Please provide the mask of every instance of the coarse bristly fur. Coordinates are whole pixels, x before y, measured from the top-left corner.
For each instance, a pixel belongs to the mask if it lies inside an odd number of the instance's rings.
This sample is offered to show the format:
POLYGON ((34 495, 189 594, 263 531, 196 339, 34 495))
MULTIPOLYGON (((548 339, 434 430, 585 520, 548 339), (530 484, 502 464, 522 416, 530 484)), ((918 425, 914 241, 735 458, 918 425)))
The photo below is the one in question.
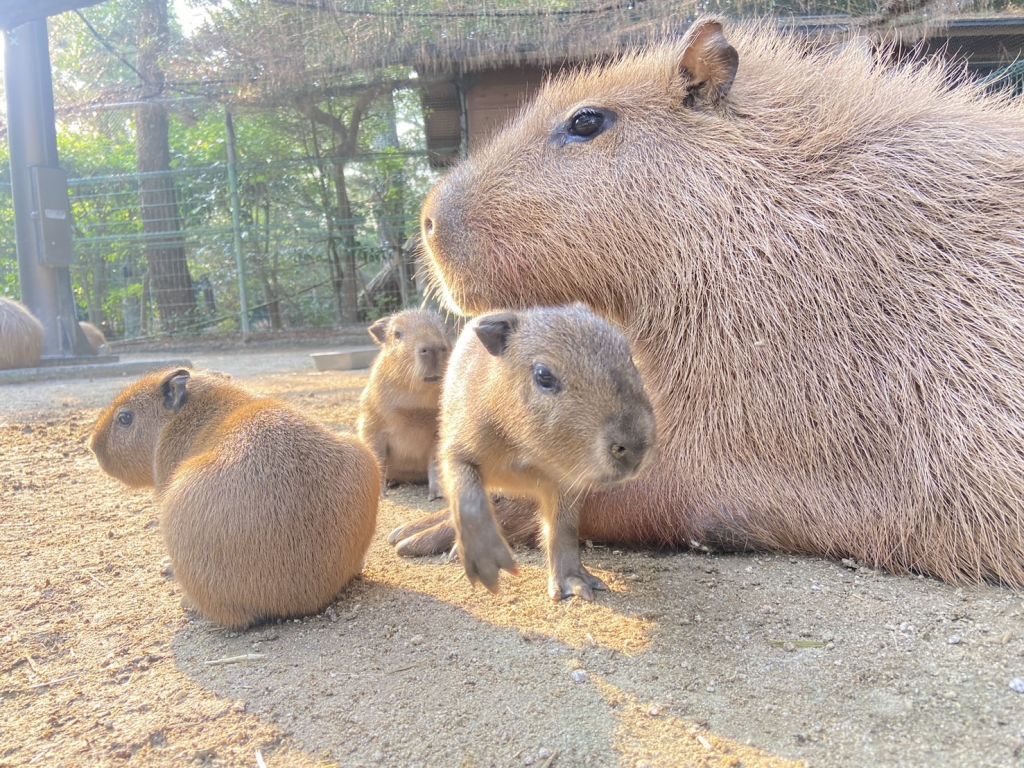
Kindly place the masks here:
POLYGON ((684 38, 549 83, 515 122, 438 184, 424 205, 424 237, 432 269, 451 304, 466 312, 582 300, 624 325, 657 412, 662 461, 637 488, 588 498, 581 535, 615 541, 663 545, 703 544, 857 558, 872 566, 960 581, 990 580, 1024 587, 1024 103, 958 80, 938 61, 894 66, 869 57, 856 47, 809 54, 800 40, 763 26, 727 28, 701 19, 684 38), (565 142, 566 121, 583 106, 609 110, 616 119, 590 141, 565 142))
POLYGON ((42 356, 44 338, 44 328, 39 320, 21 303, 12 299, 0 298, 0 369, 23 368, 37 366, 42 356))
POLYGON ((448 329, 438 313, 424 310, 406 310, 378 320, 369 329, 370 335, 381 348, 370 372, 368 383, 362 394, 357 428, 359 436, 376 454, 386 480, 392 483, 429 483, 428 497, 440 498, 435 459, 439 405, 443 379, 452 344, 448 329))
POLYGON ((177 369, 151 374, 125 389, 99 418, 90 445, 104 471, 132 487, 155 486, 162 531, 175 574, 186 596, 203 615, 225 626, 241 628, 262 620, 308 615, 323 610, 352 578, 359 573, 374 530, 380 490, 379 466, 371 453, 358 439, 336 436, 280 401, 258 398, 218 374, 177 369))

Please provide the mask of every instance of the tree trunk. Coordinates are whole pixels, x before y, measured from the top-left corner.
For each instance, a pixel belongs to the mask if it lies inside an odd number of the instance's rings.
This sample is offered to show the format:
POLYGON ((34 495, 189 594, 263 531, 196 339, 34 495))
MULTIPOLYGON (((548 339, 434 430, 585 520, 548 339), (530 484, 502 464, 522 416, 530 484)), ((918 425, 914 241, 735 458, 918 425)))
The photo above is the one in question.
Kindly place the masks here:
MULTIPOLYGON (((404 231, 405 175, 404 159, 397 157, 387 161, 387 172, 383 177, 378 188, 376 212, 378 234, 382 248, 389 256, 396 269, 396 276, 402 308, 409 306, 413 292, 407 255, 404 251, 405 236, 404 231)), ((397 131, 397 121, 393 90, 389 90, 383 100, 387 128, 380 140, 381 149, 401 149, 397 131)))
POLYGON ((164 77, 158 58, 160 51, 166 47, 168 32, 167 0, 140 0, 137 24, 138 53, 136 66, 143 78, 143 101, 154 100, 136 108, 136 134, 137 168, 142 176, 139 183, 141 212, 149 272, 149 287, 159 313, 163 330, 172 330, 195 311, 195 298, 187 263, 179 204, 173 179, 170 175, 169 122, 166 107, 158 101, 163 97, 164 77))
POLYGON ((343 301, 342 310, 343 322, 353 324, 358 322, 358 278, 357 245, 351 202, 348 195, 344 164, 336 161, 333 166, 339 219, 338 225, 342 236, 343 259, 341 288, 343 301))

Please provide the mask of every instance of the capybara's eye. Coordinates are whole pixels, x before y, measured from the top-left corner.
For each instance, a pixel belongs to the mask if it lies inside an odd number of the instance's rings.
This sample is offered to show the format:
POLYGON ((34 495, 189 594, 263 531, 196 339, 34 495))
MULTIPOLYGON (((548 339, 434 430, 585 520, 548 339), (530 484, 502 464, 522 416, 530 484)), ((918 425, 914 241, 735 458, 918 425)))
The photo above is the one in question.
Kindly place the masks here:
POLYGON ((604 126, 605 118, 602 112, 592 109, 583 109, 576 113, 569 121, 568 130, 569 135, 584 138, 591 138, 599 133, 604 126))
POLYGON ((540 363, 535 363, 533 369, 533 378, 536 385, 541 391, 547 394, 555 394, 561 391, 561 384, 557 377, 552 373, 548 367, 540 363))
POLYGON ((403 332, 395 330, 393 336, 396 341, 401 339, 402 337, 402 333, 403 332))
POLYGON ((133 413, 130 411, 121 411, 117 416, 117 423, 123 427, 127 427, 131 425, 133 421, 133 413))

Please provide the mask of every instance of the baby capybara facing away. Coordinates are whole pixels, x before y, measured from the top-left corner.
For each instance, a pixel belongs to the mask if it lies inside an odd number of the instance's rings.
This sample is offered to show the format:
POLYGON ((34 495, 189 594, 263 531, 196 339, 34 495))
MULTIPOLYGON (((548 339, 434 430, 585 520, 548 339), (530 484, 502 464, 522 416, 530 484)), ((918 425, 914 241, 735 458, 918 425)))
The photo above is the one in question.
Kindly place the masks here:
POLYGON ((105 335, 101 329, 94 324, 84 321, 80 321, 79 325, 86 338, 94 354, 106 354, 109 349, 105 335))
POLYGON ((555 600, 575 595, 592 600, 592 590, 606 587, 582 566, 579 551, 579 514, 585 493, 634 479, 656 446, 654 414, 622 333, 581 305, 490 314, 477 318, 461 335, 449 365, 442 402, 440 458, 443 481, 457 535, 458 551, 469 579, 496 591, 500 569, 515 571, 515 561, 493 516, 491 494, 531 499, 537 503, 548 567, 548 593, 555 600))
POLYGON ((441 181, 423 205, 423 233, 431 269, 449 301, 471 315, 501 308, 583 302, 624 326, 658 417, 660 460, 640 483, 587 495, 581 522, 583 536, 654 545, 708 544, 858 558, 873 566, 925 573, 955 581, 988 579, 1024 587, 1024 103, 956 80, 940 63, 892 66, 852 48, 808 53, 804 40, 763 26, 729 29, 703 19, 682 38, 551 82, 510 126, 441 181))
POLYGON ((90 444, 103 470, 130 486, 155 486, 163 535, 176 576, 185 594, 203 615, 228 627, 242 628, 260 620, 308 615, 322 610, 360 570, 375 526, 380 489, 379 469, 371 452, 357 439, 336 436, 281 402, 256 397, 218 374, 180 369, 151 374, 124 390, 99 418, 90 444))
POLYGON ((39 364, 42 355, 44 340, 44 328, 38 319, 20 302, 10 299, 0 297, 0 369, 33 367, 39 364))
POLYGON ((439 403, 443 378, 451 347, 448 331, 438 313, 421 310, 407 310, 379 320, 369 328, 370 335, 381 348, 370 373, 369 380, 361 398, 358 431, 360 437, 377 455, 388 484, 427 482, 429 499, 441 498, 435 456, 439 403))

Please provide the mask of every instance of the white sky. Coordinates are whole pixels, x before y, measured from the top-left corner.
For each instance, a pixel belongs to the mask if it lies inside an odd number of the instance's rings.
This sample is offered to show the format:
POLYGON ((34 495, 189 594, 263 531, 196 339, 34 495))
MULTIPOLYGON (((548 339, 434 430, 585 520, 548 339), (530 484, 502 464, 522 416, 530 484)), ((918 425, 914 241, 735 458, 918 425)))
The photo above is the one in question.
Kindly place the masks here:
POLYGON ((171 5, 185 35, 190 36, 196 28, 200 26, 207 18, 206 10, 201 8, 193 8, 187 0, 171 0, 171 5))

